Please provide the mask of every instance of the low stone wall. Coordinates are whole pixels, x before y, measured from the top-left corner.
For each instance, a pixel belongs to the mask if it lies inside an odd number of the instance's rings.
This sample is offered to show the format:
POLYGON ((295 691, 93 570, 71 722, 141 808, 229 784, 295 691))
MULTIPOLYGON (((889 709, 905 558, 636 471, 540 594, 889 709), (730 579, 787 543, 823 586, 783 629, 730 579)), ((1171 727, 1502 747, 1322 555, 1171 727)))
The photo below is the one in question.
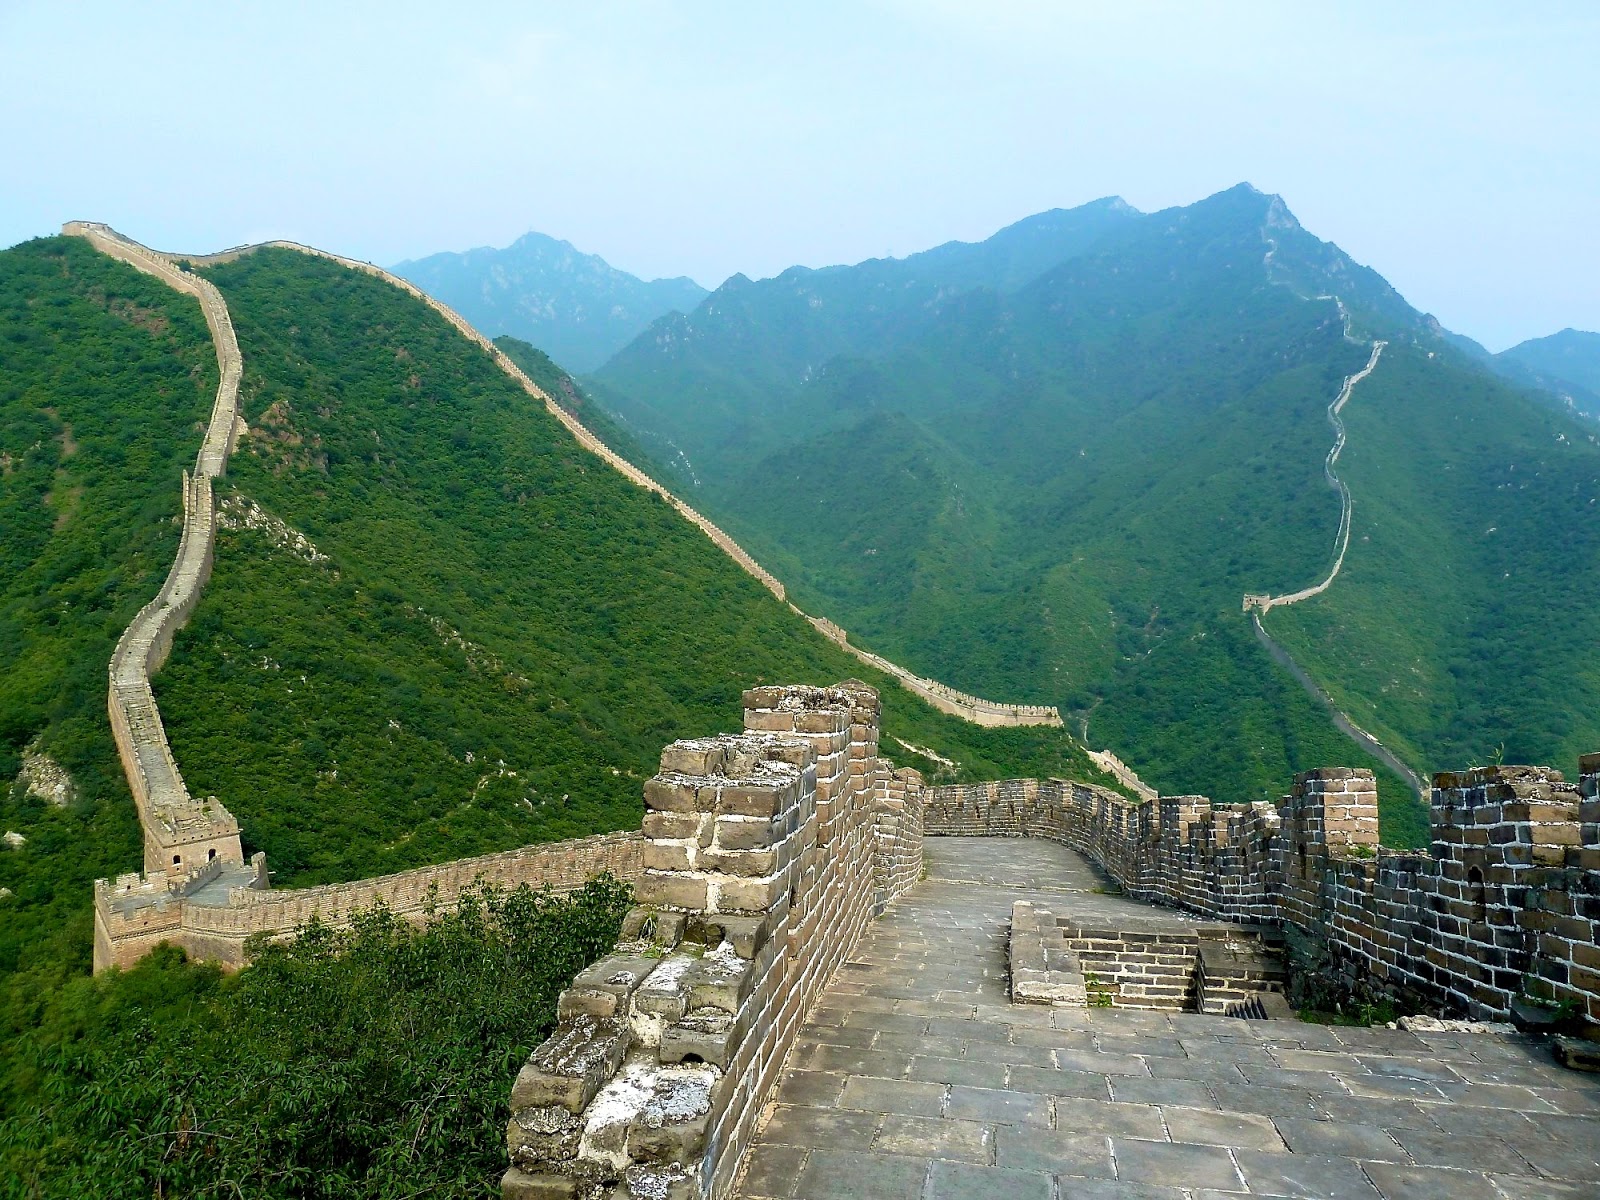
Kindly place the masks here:
POLYGON ((1376 782, 1369 771, 1338 768, 1303 773, 1279 806, 1214 807, 1204 797, 1163 797, 1155 803, 1134 803, 1104 789, 1058 780, 1021 780, 927 789, 923 815, 927 834, 1043 835, 1093 857, 1131 894, 1224 920, 1297 929, 1323 958, 1314 971, 1348 991, 1503 1020, 1519 995, 1566 1006, 1593 1023, 1600 1017, 1600 754, 1584 757, 1578 787, 1548 768, 1500 766, 1435 776, 1431 853, 1387 851, 1378 846, 1376 782))
POLYGON ((560 1000, 558 1029, 531 1057, 513 1086, 508 1143, 512 1164, 502 1183, 507 1200, 544 1200, 548 1197, 718 1197, 730 1195, 744 1150, 801 1025, 828 980, 854 949, 876 905, 920 875, 919 779, 878 760, 879 697, 866 685, 848 681, 836 688, 762 687, 745 692, 745 734, 673 743, 645 789, 643 878, 615 954, 581 974, 560 1000))
POLYGON ((229 887, 224 897, 194 898, 199 889, 215 885, 221 862, 206 865, 185 878, 128 876, 96 881, 94 970, 130 966, 163 940, 182 947, 190 956, 236 967, 246 963, 245 940, 254 935, 285 936, 314 917, 338 926, 356 912, 380 904, 405 916, 422 914, 431 904, 448 909, 464 889, 480 881, 511 889, 523 883, 565 894, 604 871, 631 883, 641 878, 644 839, 630 831, 536 845, 353 882, 298 889, 267 890, 263 855, 256 855, 256 881, 229 887))
POLYGON ((875 884, 874 916, 880 914, 887 905, 916 883, 921 875, 923 857, 922 776, 913 769, 896 769, 880 759, 876 782, 877 791, 873 848, 873 869, 875 884))

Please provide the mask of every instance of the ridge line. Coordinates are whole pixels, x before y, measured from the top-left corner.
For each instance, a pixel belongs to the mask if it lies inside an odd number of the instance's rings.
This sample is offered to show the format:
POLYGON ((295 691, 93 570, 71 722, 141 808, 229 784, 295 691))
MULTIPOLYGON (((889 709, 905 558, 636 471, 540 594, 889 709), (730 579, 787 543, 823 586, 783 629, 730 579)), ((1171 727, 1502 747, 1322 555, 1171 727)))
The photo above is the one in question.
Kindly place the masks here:
POLYGON ((787 599, 785 586, 719 526, 610 447, 527 376, 501 349, 457 312, 410 282, 376 265, 289 240, 277 239, 203 255, 170 255, 174 259, 197 265, 221 265, 264 248, 285 249, 328 260, 387 282, 428 305, 463 335, 489 353, 498 367, 535 399, 584 447, 636 485, 661 496, 740 567, 836 645, 864 663, 882 671, 939 710, 983 727, 1038 726, 1065 727, 1057 706, 1006 704, 977 697, 915 674, 881 656, 850 644, 846 630, 825 618, 810 616, 787 599))

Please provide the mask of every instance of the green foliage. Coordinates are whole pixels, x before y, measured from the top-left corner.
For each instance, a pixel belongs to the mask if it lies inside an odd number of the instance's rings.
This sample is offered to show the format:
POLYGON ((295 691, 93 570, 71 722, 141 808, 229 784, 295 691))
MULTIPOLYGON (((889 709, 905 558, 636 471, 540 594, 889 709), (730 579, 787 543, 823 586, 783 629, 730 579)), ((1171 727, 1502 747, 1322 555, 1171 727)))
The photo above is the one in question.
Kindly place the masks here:
MULTIPOLYGON (((229 301, 247 365, 242 403, 251 432, 234 456, 227 485, 309 538, 325 561, 297 553, 264 530, 223 530, 211 584, 156 684, 175 754, 195 792, 219 795, 241 819, 248 850, 265 849, 279 885, 340 880, 637 823, 641 789, 666 741, 739 727, 739 691, 762 682, 830 682, 861 675, 885 693, 887 732, 961 762, 960 778, 1039 773, 1097 776, 1071 738, 1050 730, 979 730, 937 713, 839 651, 739 570, 667 505, 598 463, 484 354, 423 305, 383 282, 292 251, 265 251, 210 272, 229 301)), ((582 396, 546 358, 512 344, 541 385, 581 406, 582 396)), ((887 740, 886 754, 920 767, 919 758, 887 740)))
POLYGON ((522 887, 508 894, 485 887, 465 894, 459 907, 419 927, 380 908, 357 915, 347 932, 312 923, 288 943, 258 947, 256 963, 233 978, 185 963, 179 951, 159 951, 132 970, 79 981, 65 992, 22 1051, 33 1072, 30 1100, 0 1121, 0 1171, 15 1181, 13 1194, 43 1197, 333 1197, 491 1196, 503 1169, 509 1086, 518 1066, 554 1024, 556 995, 577 971, 612 948, 630 890, 605 876, 564 899, 522 887))
MULTIPOLYGON (((132 616, 159 588, 178 545, 181 471, 192 461, 216 386, 215 356, 196 303, 71 238, 49 238, 0 252, 0 827, 28 838, 21 849, 0 849, 0 885, 12 893, 0 900, 0 1044, 10 1045, 61 981, 90 969, 92 881, 139 865, 139 832, 106 718, 106 670, 115 642, 132 616), (72 775, 77 799, 65 809, 28 796, 14 780, 25 746, 51 756, 72 775)), ((0 1059, 0 1107, 10 1071, 0 1059)))
POLYGON ((1356 497, 1350 551, 1337 585, 1313 600, 1269 615, 1271 631, 1317 677, 1352 718, 1409 761, 1439 770, 1492 760, 1570 766, 1579 754, 1600 746, 1600 715, 1580 700, 1600 683, 1600 612, 1590 600, 1600 582, 1600 449, 1590 428, 1520 393, 1454 355, 1394 345, 1344 413, 1350 438, 1340 466, 1356 497))
POLYGON ((1423 845, 1427 815, 1401 782, 1332 728, 1328 713, 1270 660, 1239 613, 1243 593, 1291 591, 1320 579, 1330 565, 1340 506, 1321 475, 1331 436, 1324 409, 1368 352, 1347 338, 1331 292, 1344 299, 1358 335, 1389 338, 1390 350, 1344 412, 1350 436, 1340 467, 1355 493, 1356 535, 1339 582, 1317 601, 1272 613, 1268 625, 1344 709, 1421 774, 1467 761, 1503 740, 1512 758, 1562 763, 1600 743, 1600 724, 1575 699, 1600 680, 1594 609, 1600 506, 1589 506, 1600 461, 1592 430, 1507 386, 1457 353, 1378 276, 1299 228, 1273 199, 1239 187, 1184 209, 1085 227, 1074 241, 1035 245, 1031 276, 998 240, 969 250, 990 259, 987 271, 960 275, 918 258, 729 283, 691 316, 668 318, 605 367, 599 393, 651 447, 669 447, 702 505, 792 586, 797 604, 832 617, 885 656, 975 694, 1058 704, 1159 788, 1237 802, 1281 796, 1295 771, 1339 763, 1378 769, 1385 843, 1423 845))

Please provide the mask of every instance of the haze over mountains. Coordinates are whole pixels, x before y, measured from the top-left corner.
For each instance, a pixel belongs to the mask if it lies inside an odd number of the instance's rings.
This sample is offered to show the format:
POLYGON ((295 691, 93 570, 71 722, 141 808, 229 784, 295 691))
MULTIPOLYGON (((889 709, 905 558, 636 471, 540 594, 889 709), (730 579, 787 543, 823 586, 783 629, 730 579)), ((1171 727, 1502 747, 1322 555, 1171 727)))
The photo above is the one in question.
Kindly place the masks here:
POLYGON ((702 286, 685 277, 645 281, 613 267, 598 256, 581 253, 570 244, 532 231, 504 249, 483 247, 460 253, 441 253, 396 265, 393 270, 451 306, 489 336, 513 335, 538 346, 570 371, 592 371, 662 314, 694 308, 707 294, 702 286))
POLYGON ((1531 384, 1556 394, 1587 415, 1600 419, 1600 334, 1567 328, 1549 336, 1527 340, 1494 356, 1497 367, 1511 379, 1531 384))
POLYGON ((1354 494, 1354 532, 1343 574, 1322 597, 1270 615, 1266 624, 1345 710, 1421 773, 1500 753, 1517 760, 1565 762, 1600 736, 1600 724, 1570 701, 1572 679, 1600 674, 1596 615, 1576 599, 1600 583, 1600 451, 1594 426, 1565 413, 1548 392, 1513 385, 1370 270, 1302 228, 1281 200, 1243 185, 1186 207, 1142 215, 1116 199, 1025 219, 978 245, 950 244, 909 258, 727 281, 692 312, 664 315, 595 374, 595 395, 798 595, 881 651, 963 689, 1062 705, 1160 786, 1234 800, 1269 797, 1305 757, 1327 720, 1268 659, 1239 610, 1244 592, 1291 592, 1327 574, 1341 511, 1321 472, 1333 436, 1324 411, 1379 338, 1390 345, 1344 411, 1350 438, 1340 466, 1354 494))

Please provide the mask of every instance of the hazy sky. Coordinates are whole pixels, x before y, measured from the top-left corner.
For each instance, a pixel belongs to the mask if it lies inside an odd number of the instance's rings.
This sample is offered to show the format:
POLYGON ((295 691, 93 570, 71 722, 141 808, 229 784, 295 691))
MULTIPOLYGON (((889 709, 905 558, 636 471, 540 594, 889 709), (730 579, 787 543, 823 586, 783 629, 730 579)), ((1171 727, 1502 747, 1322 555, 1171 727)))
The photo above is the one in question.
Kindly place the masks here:
POLYGON ((200 251, 282 235, 378 262, 507 241, 537 228, 643 276, 688 274, 703 282, 917 250, 952 238, 975 239, 1037 211, 1117 193, 1142 210, 1189 202, 1243 180, 1281 194, 1306 226, 1382 272, 1416 305, 1495 349, 1566 326, 1600 329, 1600 3, 1183 3, 890 0, 856 3, 429 3, 85 3, 0 0, 0 246, 52 231, 73 216, 103 220, 158 248, 200 251))

